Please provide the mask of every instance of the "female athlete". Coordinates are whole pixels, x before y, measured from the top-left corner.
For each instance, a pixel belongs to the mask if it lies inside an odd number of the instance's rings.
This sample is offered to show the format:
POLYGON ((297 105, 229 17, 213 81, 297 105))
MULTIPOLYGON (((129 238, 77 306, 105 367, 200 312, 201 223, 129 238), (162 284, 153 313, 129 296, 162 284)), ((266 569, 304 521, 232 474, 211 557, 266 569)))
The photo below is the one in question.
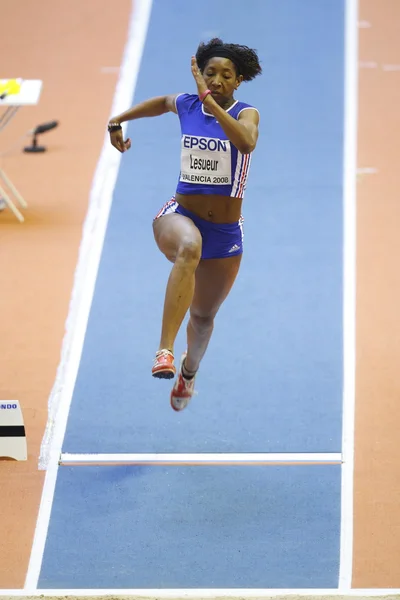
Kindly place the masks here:
POLYGON ((173 264, 166 289, 160 342, 152 369, 152 376, 159 378, 173 378, 177 372, 174 363, 174 342, 188 309, 190 314, 187 330, 187 350, 182 356, 178 374, 170 396, 172 409, 179 411, 186 407, 194 392, 195 377, 210 340, 216 314, 231 289, 239 270, 243 249, 243 235, 241 207, 248 176, 251 156, 258 139, 259 112, 254 107, 234 99, 234 94, 242 82, 250 81, 262 72, 256 52, 246 46, 224 43, 217 37, 206 44, 202 43, 191 60, 191 69, 197 88, 197 94, 183 93, 152 98, 139 104, 110 120, 108 128, 112 145, 122 153, 131 147, 130 139, 123 140, 121 123, 140 118, 158 116, 170 111, 178 115, 181 128, 181 169, 175 196, 163 206, 152 222, 155 240, 160 250, 173 264))

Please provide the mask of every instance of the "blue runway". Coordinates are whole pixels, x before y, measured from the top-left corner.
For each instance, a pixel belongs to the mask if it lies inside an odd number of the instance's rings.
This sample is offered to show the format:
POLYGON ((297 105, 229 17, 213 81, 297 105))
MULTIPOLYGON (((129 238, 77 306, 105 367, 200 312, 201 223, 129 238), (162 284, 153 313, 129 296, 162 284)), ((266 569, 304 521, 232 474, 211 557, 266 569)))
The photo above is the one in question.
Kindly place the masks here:
POLYGON ((60 475, 40 581, 39 588, 117 589, 152 588, 311 588, 336 587, 338 563, 340 467, 214 467, 196 467, 187 468, 174 467, 130 468, 89 467, 63 468, 60 475), (310 480, 314 499, 310 504, 310 480))
MULTIPOLYGON (((151 226, 153 217, 174 192, 179 170, 179 123, 175 114, 131 123, 128 132, 134 146, 122 159, 62 451, 76 453, 341 452, 343 373, 343 193, 344 0, 250 0, 251 11, 238 4, 217 0, 189 3, 183 0, 155 0, 134 102, 156 95, 195 90, 189 63, 199 41, 214 36, 256 48, 262 61, 264 76, 240 87, 237 97, 260 108, 260 139, 254 155, 244 204, 245 252, 239 276, 230 296, 217 317, 215 332, 197 380, 198 394, 185 412, 176 415, 169 406, 170 383, 151 378, 152 359, 158 344, 165 287, 171 266, 155 247, 151 226)), ((340 520, 340 467, 240 467, 60 468, 39 588, 209 587, 335 588, 338 580, 340 520)), ((177 358, 185 347, 185 326, 176 343, 177 358)))

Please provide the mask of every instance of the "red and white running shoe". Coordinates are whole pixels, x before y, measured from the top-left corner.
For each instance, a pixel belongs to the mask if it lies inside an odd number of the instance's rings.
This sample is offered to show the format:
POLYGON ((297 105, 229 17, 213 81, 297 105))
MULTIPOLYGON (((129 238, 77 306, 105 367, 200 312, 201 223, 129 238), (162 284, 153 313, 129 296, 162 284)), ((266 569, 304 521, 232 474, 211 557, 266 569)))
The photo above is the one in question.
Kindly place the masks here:
POLYGON ((171 351, 166 349, 161 350, 157 351, 153 365, 152 369, 152 373, 153 377, 165 379, 172 379, 176 373, 176 369, 174 365, 174 356, 171 351))
POLYGON ((178 375, 171 392, 170 399, 171 407, 176 411, 180 411, 186 408, 195 392, 194 393, 195 375, 192 379, 187 379, 183 376, 182 371, 182 367, 184 360, 186 356, 186 351, 181 358, 180 366, 178 375))

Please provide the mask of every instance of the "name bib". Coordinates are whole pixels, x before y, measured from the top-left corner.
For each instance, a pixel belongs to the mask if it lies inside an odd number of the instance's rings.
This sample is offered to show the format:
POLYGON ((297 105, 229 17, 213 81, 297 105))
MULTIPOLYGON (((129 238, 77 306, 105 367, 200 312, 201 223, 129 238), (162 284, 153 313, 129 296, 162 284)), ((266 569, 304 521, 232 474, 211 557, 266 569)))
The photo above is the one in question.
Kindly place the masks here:
POLYGON ((202 183, 214 185, 231 185, 232 180, 231 173, 231 149, 229 140, 221 140, 217 138, 212 138, 183 135, 181 141, 181 168, 180 181, 190 183, 202 183))

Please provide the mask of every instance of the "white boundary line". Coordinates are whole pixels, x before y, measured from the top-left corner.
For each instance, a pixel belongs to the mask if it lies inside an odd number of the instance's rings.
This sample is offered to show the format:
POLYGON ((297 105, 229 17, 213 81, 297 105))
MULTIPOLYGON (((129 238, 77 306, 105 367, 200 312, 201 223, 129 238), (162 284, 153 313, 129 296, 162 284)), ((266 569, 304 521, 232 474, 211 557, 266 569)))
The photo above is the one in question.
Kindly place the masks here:
MULTIPOLYGON (((39 467, 47 469, 24 590, 32 592, 37 589, 57 477, 58 463, 63 441, 87 326, 107 224, 120 163, 121 155, 110 145, 107 132, 93 181, 88 212, 85 223, 67 323, 67 330, 63 344, 61 360, 56 381, 49 400, 49 417, 42 445, 39 467)), ((130 19, 128 38, 125 49, 119 79, 117 84, 111 114, 118 114, 130 106, 136 85, 152 7, 152 0, 133 0, 130 19)))
MULTIPOLYGON (((78 589, 53 590, 49 589, 40 590, 30 593, 29 597, 48 597, 56 598, 61 597, 65 600, 70 597, 88 599, 101 597, 113 600, 133 598, 137 599, 148 598, 155 600, 162 598, 181 600, 193 598, 210 598, 214 599, 239 598, 243 599, 250 598, 264 599, 273 598, 283 599, 295 597, 334 597, 346 599, 352 597, 364 598, 371 597, 386 597, 400 597, 400 589, 353 589, 346 592, 336 589, 239 589, 218 589, 195 589, 191 590, 183 589, 78 589)), ((0 590, 0 597, 7 597, 28 598, 26 590, 0 590)))
POLYGON ((345 23, 345 90, 344 99, 345 105, 343 167, 343 183, 344 195, 343 199, 344 221, 344 265, 343 334, 344 338, 343 357, 344 364, 343 387, 342 451, 343 457, 341 495, 341 519, 339 591, 348 591, 352 584, 353 536, 353 494, 355 395, 355 365, 356 339, 355 335, 356 287, 356 194, 357 176, 358 72, 358 0, 346 0, 345 23))
POLYGON ((199 464, 211 466, 215 464, 219 465, 223 464, 239 466, 244 463, 249 464, 289 463, 294 464, 342 464, 342 457, 341 453, 230 453, 214 453, 170 454, 166 453, 104 454, 82 454, 62 453, 58 464, 65 466, 94 465, 133 465, 154 464, 158 465, 167 464, 199 464))

